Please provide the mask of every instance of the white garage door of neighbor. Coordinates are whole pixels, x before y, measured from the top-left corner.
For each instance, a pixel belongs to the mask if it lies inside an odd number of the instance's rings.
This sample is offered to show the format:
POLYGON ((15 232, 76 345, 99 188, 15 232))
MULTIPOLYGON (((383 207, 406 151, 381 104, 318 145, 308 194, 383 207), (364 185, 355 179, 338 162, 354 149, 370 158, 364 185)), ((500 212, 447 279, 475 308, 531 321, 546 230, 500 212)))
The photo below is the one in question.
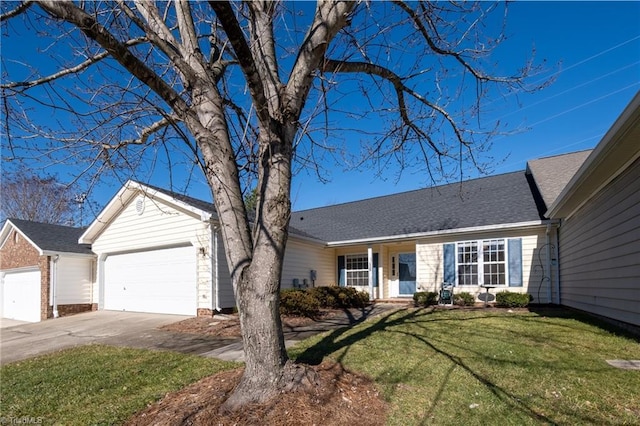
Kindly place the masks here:
POLYGON ((18 320, 33 322, 39 322, 41 319, 40 311, 41 307, 41 276, 39 270, 29 270, 31 271, 8 272, 4 275, 4 279, 2 285, 2 317, 18 320))
POLYGON ((197 307, 196 255, 193 247, 174 248, 107 256, 105 261, 104 286, 104 310, 121 310, 125 311, 190 315, 195 315, 197 307))

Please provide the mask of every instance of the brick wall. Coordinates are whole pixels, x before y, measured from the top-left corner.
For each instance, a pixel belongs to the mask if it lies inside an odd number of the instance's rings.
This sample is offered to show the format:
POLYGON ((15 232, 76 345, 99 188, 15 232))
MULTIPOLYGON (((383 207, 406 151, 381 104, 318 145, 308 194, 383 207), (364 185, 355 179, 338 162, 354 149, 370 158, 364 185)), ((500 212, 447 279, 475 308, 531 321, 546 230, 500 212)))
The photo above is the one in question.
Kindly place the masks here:
POLYGON ((0 249, 0 270, 7 270, 31 267, 38 267, 41 273, 41 320, 49 318, 53 316, 53 311, 49 303, 50 258, 49 256, 41 256, 36 248, 20 234, 16 230, 12 230, 4 244, 0 249))

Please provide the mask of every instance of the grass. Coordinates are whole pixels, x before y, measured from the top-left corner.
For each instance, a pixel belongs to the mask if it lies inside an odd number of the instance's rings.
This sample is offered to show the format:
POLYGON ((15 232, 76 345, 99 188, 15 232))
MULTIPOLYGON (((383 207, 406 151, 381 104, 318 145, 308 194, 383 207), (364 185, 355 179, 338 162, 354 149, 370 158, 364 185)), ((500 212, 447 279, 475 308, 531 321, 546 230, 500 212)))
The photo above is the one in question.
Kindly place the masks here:
MULTIPOLYGON (((303 362, 317 364, 327 355, 350 369, 372 377, 391 407, 388 425, 530 425, 549 424, 640 425, 640 371, 616 369, 605 363, 606 359, 640 359, 639 340, 612 331, 589 320, 560 309, 537 313, 521 311, 409 309, 373 319, 350 329, 335 330, 302 342, 290 350, 291 356, 303 362)), ((1 368, 1 417, 42 419, 42 424, 118 424, 153 401, 200 378, 238 365, 204 358, 174 353, 90 345, 7 365, 1 368)))
POLYGON ((606 363, 606 359, 640 359, 640 346, 635 339, 611 332, 581 317, 576 317, 563 310, 555 310, 542 313, 470 310, 435 310, 423 309, 404 311, 368 322, 349 330, 337 330, 308 340, 293 349, 292 355, 302 362, 316 363, 328 355, 351 370, 366 374, 374 379, 391 406, 389 425, 485 425, 584 424, 605 425, 640 424, 640 371, 615 369, 606 363))
POLYGON ((16 363, 6 365, 1 368, 1 395, 0 416, 4 419, 27 419, 33 423, 71 425, 105 425, 120 424, 134 413, 144 408, 150 403, 162 398, 166 393, 177 390, 192 382, 222 370, 232 368, 237 364, 176 353, 112 347, 99 345, 88 345, 16 363))

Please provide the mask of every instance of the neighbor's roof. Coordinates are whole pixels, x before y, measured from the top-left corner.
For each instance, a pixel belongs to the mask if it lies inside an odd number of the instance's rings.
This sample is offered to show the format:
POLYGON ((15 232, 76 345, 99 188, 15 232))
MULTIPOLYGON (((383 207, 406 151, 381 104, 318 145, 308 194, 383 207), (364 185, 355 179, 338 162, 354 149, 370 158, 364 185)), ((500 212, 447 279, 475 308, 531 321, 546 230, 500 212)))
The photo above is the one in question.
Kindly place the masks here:
POLYGON ((545 210, 552 205, 571 179, 593 150, 585 150, 571 153, 542 158, 529 161, 527 165, 527 173, 531 174, 534 179, 540 193, 545 204, 545 210))
POLYGON ((93 255, 90 246, 78 243, 78 239, 85 229, 67 226, 47 224, 25 220, 10 218, 6 222, 3 228, 3 240, 10 224, 14 227, 40 251, 48 253, 69 253, 89 255, 93 255))
POLYGON ((292 213, 291 226, 324 241, 338 243, 352 241, 437 233, 441 231, 458 230, 525 223, 540 224, 542 219, 536 205, 534 197, 524 172, 520 171, 511 173, 487 177, 435 187, 325 207, 306 210, 292 213))

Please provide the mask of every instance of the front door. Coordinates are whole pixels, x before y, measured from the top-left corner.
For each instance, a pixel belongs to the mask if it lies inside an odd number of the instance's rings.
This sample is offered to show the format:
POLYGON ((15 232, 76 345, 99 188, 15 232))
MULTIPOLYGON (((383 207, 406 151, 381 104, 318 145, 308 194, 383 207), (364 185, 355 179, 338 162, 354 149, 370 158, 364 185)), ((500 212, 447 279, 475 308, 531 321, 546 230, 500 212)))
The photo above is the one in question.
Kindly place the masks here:
POLYGON ((416 291, 416 253, 398 253, 398 269, 399 291, 399 297, 412 296, 416 291))

